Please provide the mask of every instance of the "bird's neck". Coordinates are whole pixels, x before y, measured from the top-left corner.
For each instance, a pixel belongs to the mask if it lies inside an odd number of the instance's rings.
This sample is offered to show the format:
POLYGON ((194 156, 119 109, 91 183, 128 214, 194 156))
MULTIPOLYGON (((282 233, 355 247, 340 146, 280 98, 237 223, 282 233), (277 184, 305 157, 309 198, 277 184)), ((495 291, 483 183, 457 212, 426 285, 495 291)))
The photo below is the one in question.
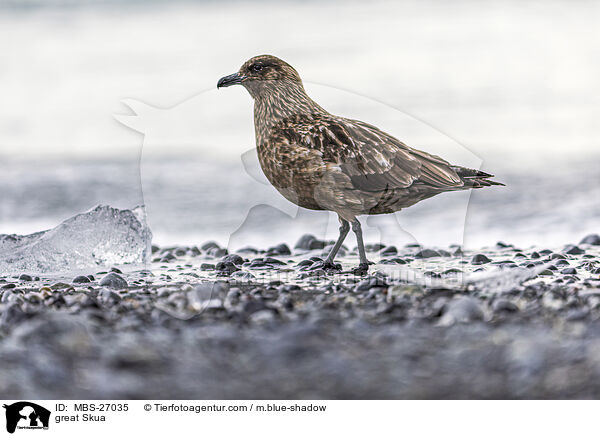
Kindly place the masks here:
POLYGON ((301 84, 287 84, 287 86, 280 86, 274 87, 266 92, 261 93, 254 98, 254 117, 255 131, 257 139, 257 145, 260 145, 261 141, 266 139, 271 128, 287 119, 298 116, 309 116, 317 114, 326 114, 327 112, 309 97, 301 84))

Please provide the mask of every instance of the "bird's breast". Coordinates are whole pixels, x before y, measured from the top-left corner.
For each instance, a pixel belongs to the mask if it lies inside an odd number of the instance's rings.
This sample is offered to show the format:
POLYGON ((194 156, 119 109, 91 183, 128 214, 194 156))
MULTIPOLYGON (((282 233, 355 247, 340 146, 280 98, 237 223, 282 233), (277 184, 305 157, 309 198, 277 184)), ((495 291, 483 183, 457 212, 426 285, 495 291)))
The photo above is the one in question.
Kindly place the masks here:
POLYGON ((257 153, 262 170, 269 181, 287 199, 303 207, 314 209, 321 209, 315 198, 315 188, 320 185, 323 177, 323 163, 320 159, 319 154, 306 148, 292 144, 277 135, 271 135, 264 138, 257 138, 257 153))

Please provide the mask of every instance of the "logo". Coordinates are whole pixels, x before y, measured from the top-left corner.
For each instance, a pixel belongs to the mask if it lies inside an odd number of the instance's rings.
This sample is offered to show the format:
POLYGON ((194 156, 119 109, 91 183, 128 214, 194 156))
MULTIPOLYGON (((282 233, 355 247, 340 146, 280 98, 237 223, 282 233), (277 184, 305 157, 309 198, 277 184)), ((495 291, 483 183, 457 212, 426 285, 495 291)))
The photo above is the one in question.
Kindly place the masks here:
POLYGON ((9 433, 14 433, 16 429, 48 429, 49 421, 51 412, 45 408, 34 403, 23 401, 3 406, 6 410, 6 428, 9 433))

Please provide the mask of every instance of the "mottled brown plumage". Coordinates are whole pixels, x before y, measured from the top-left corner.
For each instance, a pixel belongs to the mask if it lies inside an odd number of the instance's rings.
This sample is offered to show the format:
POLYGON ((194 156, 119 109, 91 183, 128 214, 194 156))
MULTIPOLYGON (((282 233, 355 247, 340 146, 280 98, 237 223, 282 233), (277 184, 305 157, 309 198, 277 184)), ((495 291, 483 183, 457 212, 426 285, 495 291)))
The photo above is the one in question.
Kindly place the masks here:
POLYGON ((332 267, 334 258, 349 230, 349 222, 357 236, 360 258, 359 272, 366 271, 368 266, 362 241, 362 234, 357 216, 396 212, 442 192, 469 189, 502 184, 491 180, 491 174, 450 164, 441 158, 410 147, 390 135, 367 123, 332 115, 311 99, 306 93, 299 75, 293 67, 274 56, 262 55, 248 60, 237 72, 218 81, 218 87, 240 84, 246 88, 254 100, 254 119, 257 149, 260 163, 267 178, 282 195, 299 206, 315 210, 329 210, 337 213, 341 221, 340 237, 326 260, 326 266, 332 267))

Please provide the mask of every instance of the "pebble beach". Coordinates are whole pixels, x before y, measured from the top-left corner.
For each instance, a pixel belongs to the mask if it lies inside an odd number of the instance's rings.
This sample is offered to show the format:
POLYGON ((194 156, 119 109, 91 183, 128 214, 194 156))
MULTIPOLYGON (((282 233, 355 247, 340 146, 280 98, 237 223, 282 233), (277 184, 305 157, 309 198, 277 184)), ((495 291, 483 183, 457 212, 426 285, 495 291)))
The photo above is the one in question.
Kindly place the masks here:
POLYGON ((294 244, 260 248, 247 247, 231 253, 212 241, 199 246, 152 247, 152 258, 146 265, 114 265, 83 275, 0 275, 0 391, 3 398, 210 399, 303 399, 598 398, 600 389, 600 236, 593 234, 564 247, 523 249, 505 242, 477 251, 463 251, 460 246, 438 247, 368 245, 369 258, 374 262, 366 276, 345 273, 358 262, 355 248, 345 246, 339 254, 339 271, 325 271, 320 267, 331 243, 307 234, 294 244))

